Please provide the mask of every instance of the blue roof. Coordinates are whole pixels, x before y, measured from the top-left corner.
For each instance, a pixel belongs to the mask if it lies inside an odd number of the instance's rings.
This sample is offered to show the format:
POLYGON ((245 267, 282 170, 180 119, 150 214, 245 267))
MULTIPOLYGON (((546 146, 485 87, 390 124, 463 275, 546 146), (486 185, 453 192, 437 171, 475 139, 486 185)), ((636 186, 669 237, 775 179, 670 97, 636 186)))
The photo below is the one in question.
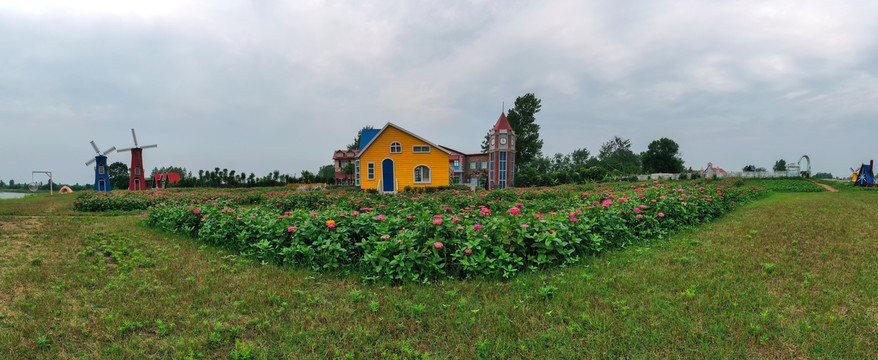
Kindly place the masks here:
POLYGON ((366 129, 364 128, 361 132, 360 144, 359 149, 360 152, 370 143, 381 130, 382 129, 366 129))

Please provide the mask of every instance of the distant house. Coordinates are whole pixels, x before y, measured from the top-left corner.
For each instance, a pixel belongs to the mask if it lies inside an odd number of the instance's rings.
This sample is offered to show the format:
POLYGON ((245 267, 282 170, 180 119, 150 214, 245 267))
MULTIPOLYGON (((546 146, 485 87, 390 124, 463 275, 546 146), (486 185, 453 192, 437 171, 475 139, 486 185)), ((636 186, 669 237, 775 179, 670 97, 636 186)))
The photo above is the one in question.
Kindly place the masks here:
POLYGON ((488 175, 488 153, 481 153, 467 154, 444 146, 440 146, 451 153, 449 156, 449 169, 451 176, 451 184, 458 184, 467 185, 474 189, 481 186, 487 181, 488 175))
POLYGON ((351 165, 355 164, 356 156, 359 151, 360 150, 357 149, 353 150, 335 150, 333 158, 335 177, 335 185, 340 186, 351 186, 355 185, 355 172, 353 171, 349 174, 345 173, 345 169, 349 164, 351 165))
POLYGON ((701 178, 711 178, 716 177, 720 178, 725 177, 729 174, 722 168, 713 166, 712 162, 707 163, 707 169, 702 169, 701 174, 701 178))
POLYGON ((403 190, 407 186, 415 187, 438 186, 449 186, 450 174, 449 163, 452 153, 444 148, 394 124, 388 122, 383 128, 377 131, 368 131, 364 129, 361 136, 361 146, 356 156, 356 177, 362 189, 375 189, 381 192, 395 192, 403 190))

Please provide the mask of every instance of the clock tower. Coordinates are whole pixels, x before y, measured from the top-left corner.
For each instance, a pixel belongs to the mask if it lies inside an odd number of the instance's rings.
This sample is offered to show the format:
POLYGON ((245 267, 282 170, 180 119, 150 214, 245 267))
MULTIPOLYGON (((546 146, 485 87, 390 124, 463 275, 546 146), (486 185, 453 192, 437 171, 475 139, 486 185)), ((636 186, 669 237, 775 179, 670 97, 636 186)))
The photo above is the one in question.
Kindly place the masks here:
POLYGON ((489 189, 503 189, 509 187, 513 187, 514 181, 515 139, 515 134, 508 122, 504 113, 501 113, 500 117, 495 124, 489 133, 489 174, 488 179, 489 185, 489 189))

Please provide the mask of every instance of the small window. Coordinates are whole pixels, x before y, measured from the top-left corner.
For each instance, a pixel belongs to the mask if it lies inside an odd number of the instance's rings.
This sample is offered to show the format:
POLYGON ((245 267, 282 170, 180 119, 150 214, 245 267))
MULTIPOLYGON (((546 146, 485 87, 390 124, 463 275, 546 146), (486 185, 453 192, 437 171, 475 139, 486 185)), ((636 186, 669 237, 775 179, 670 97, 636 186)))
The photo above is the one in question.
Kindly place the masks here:
POLYGON ((104 166, 99 166, 98 169, 99 174, 103 174, 105 173, 105 169, 104 166))
POLYGON ((375 178, 375 164, 373 163, 367 163, 367 176, 368 180, 374 180, 375 178))
POLYGON ((403 152, 401 150, 402 148, 400 143, 398 142, 393 142, 390 146, 390 153, 399 153, 403 152))
POLYGON ((459 160, 454 160, 453 163, 453 165, 455 169, 459 169, 460 165, 460 164, 459 160))
POLYGON ((476 169, 476 166, 477 162, 469 162, 469 168, 472 169, 476 169))
POLYGON ((488 168, 487 161, 483 161, 482 163, 481 161, 481 168, 488 168))
POLYGON ((140 169, 139 167, 135 167, 135 175, 140 175, 140 169))
POLYGON ((426 145, 417 145, 413 146, 413 153, 430 153, 430 146, 426 145))
POLYGON ((430 168, 424 165, 420 165, 414 168, 414 184, 423 184, 431 182, 430 173, 430 168))
POLYGON ((360 186, 360 162, 358 158, 356 161, 355 159, 355 178, 354 176, 355 182, 355 186, 360 186))

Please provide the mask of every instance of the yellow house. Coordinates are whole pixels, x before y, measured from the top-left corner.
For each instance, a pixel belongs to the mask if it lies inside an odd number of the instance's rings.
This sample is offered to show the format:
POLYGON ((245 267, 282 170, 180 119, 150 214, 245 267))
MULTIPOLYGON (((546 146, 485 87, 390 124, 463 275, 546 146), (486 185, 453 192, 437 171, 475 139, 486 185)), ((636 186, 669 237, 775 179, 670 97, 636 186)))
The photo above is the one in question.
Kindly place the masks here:
POLYGON ((439 146, 392 123, 388 123, 369 140, 363 135, 360 141, 367 141, 365 147, 361 144, 357 159, 357 167, 358 173, 356 177, 362 189, 375 189, 381 192, 394 192, 402 190, 406 187, 449 186, 449 158, 450 152, 439 146))

